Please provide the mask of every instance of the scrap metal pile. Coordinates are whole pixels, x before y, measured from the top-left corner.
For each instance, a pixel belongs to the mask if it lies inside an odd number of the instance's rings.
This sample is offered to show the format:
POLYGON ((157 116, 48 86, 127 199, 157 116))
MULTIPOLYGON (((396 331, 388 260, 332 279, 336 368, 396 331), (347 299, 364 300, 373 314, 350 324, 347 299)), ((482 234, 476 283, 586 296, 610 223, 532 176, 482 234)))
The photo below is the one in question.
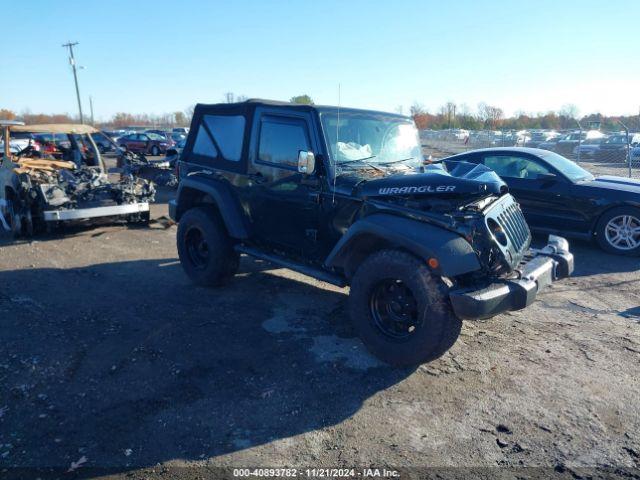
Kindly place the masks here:
POLYGON ((138 202, 145 202, 154 201, 155 189, 151 182, 129 175, 122 175, 119 182, 111 182, 106 174, 101 172, 99 168, 84 166, 79 168, 72 162, 31 159, 20 159, 14 172, 27 174, 22 183, 28 178, 31 188, 39 190, 48 207, 63 208, 87 208, 96 206, 117 205, 138 202))
POLYGON ((178 184, 178 180, 173 171, 173 166, 178 157, 169 157, 165 160, 159 161, 150 161, 142 154, 126 152, 123 157, 124 170, 125 174, 137 176, 150 180, 159 186, 173 187, 174 189, 178 184))

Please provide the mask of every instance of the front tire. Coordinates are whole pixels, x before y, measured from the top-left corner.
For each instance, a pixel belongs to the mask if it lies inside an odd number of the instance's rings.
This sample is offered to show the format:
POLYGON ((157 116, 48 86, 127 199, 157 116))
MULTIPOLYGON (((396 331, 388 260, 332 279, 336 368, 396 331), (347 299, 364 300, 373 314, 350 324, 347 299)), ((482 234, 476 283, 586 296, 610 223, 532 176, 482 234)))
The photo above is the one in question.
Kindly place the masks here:
POLYGON ((191 280, 196 284, 202 286, 217 286, 222 285, 235 275, 239 267, 239 254, 234 250, 232 241, 228 234, 220 216, 213 209, 205 207, 196 207, 185 212, 179 222, 177 236, 177 247, 180 260, 183 268, 191 280))
POLYGON ((151 155, 154 156, 158 156, 160 153, 160 151, 158 147, 157 146, 153 146, 151 149, 151 155))
POLYGON ((598 222, 596 229, 596 239, 600 247, 604 250, 610 253, 621 255, 633 256, 640 255, 640 209, 632 207, 619 207, 610 210, 604 213, 598 222))
POLYGON ((445 353, 455 342, 460 332, 462 322, 453 313, 446 294, 446 288, 441 279, 432 274, 424 262, 406 252, 395 250, 383 250, 373 254, 362 262, 352 279, 349 301, 350 314, 354 327, 362 341, 371 353, 383 361, 394 366, 410 366, 433 360, 445 353))

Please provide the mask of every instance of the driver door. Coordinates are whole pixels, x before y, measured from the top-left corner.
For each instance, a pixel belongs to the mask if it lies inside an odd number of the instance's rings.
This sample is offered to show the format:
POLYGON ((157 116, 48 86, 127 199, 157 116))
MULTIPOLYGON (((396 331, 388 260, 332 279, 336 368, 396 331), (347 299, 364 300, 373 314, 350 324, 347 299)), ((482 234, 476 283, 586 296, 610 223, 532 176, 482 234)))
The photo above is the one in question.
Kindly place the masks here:
POLYGON ((318 152, 318 143, 313 135, 311 116, 307 113, 282 113, 265 110, 256 112, 252 153, 253 158, 250 176, 250 184, 246 189, 254 227, 259 240, 266 245, 308 258, 314 257, 318 250, 321 181, 316 174, 305 175, 298 172, 297 163, 299 151, 318 152))
POLYGON ((481 156, 481 161, 484 165, 493 170, 508 184, 510 193, 516 198, 530 226, 539 230, 560 231, 584 231, 587 220, 584 214, 577 207, 573 192, 574 185, 557 171, 540 160, 533 157, 511 153, 500 154, 488 153, 481 156))

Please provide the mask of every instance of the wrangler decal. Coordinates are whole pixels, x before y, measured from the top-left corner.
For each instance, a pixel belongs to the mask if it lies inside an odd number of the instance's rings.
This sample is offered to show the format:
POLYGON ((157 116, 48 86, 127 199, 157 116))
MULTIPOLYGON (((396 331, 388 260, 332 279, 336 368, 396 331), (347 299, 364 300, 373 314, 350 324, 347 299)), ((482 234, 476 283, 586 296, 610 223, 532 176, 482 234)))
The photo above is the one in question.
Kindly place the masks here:
POLYGON ((384 195, 412 194, 417 193, 434 193, 453 192, 456 190, 456 186, 448 185, 432 186, 427 186, 393 187, 379 188, 379 194, 384 195))

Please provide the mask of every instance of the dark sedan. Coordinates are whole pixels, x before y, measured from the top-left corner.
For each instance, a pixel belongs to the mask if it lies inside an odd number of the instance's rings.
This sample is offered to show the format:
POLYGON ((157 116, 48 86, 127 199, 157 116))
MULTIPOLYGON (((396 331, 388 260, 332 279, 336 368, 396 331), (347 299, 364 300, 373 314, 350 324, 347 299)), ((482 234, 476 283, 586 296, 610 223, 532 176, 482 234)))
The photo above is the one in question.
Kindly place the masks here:
POLYGON ((170 145, 166 138, 154 133, 133 133, 135 134, 126 135, 120 138, 117 142, 120 147, 127 150, 138 153, 149 154, 155 156, 165 153, 167 149, 170 145))
POLYGON ((631 147, 628 142, 630 142, 626 135, 619 134, 617 135, 613 135, 604 141, 594 153, 594 159, 607 162, 626 162, 628 157, 629 151, 631 147))
POLYGON ((574 238, 595 239, 604 250, 613 253, 627 255, 640 255, 640 181, 623 177, 609 176, 595 177, 572 161, 553 152, 539 149, 514 147, 475 150, 447 158, 444 163, 450 166, 450 162, 461 161, 483 164, 498 173, 509 187, 510 191, 519 202, 529 224, 533 230, 548 233, 557 233, 574 238))

